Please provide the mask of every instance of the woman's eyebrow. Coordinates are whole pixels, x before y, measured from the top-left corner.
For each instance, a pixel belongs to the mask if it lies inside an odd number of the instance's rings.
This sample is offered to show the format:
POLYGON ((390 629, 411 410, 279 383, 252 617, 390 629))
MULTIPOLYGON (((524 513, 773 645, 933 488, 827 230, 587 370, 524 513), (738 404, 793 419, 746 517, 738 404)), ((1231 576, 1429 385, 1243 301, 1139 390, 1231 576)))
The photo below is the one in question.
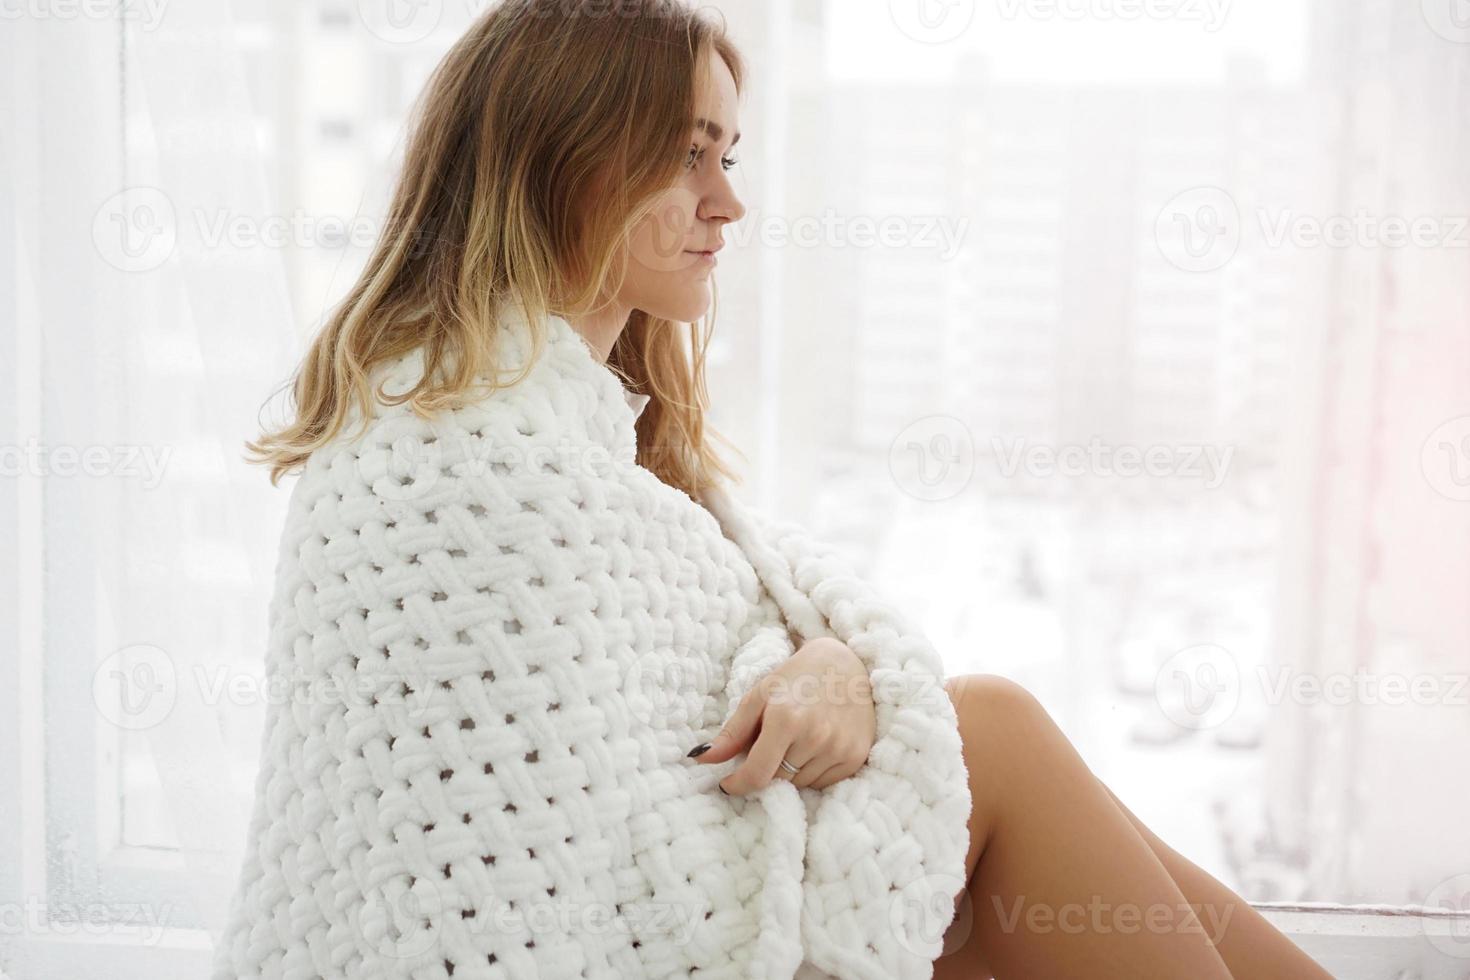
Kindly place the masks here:
MULTIPOLYGON (((711 120, 701 117, 695 121, 694 128, 704 131, 712 140, 719 142, 723 137, 724 129, 721 125, 711 120)), ((737 132, 730 143, 732 147, 739 142, 742 134, 737 132)))

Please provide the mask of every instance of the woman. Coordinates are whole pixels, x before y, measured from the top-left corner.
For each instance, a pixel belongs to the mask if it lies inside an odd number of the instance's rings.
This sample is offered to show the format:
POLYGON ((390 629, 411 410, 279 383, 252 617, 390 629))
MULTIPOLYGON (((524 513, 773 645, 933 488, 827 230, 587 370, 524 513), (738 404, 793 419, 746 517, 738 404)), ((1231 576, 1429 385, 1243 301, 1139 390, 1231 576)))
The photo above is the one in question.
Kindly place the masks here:
POLYGON ((745 212, 730 183, 744 65, 723 31, 675 0, 506 0, 479 18, 430 80, 383 236, 359 281, 312 346, 295 381, 296 420, 249 445, 273 477, 302 468, 283 538, 267 668, 310 687, 343 682, 342 696, 271 708, 247 862, 215 975, 565 976, 1323 977, 1327 975, 1237 896, 1161 843, 1094 777, 1036 700, 1012 683, 982 674, 942 679, 933 649, 823 550, 788 525, 767 525, 730 502, 703 423, 705 334, 674 328, 707 317, 724 230, 745 212), (563 919, 536 921, 556 903, 563 919))

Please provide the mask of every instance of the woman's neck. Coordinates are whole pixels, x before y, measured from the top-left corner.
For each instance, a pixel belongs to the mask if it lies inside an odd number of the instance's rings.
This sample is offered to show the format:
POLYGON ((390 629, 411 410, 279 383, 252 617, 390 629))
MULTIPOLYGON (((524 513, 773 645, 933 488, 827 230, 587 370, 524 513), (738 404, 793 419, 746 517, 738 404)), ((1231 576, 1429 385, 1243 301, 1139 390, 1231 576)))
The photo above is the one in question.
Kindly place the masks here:
POLYGON ((631 308, 615 304, 591 314, 577 317, 564 317, 567 321, 585 340, 601 362, 606 363, 611 351, 622 331, 626 326, 632 312, 631 308))

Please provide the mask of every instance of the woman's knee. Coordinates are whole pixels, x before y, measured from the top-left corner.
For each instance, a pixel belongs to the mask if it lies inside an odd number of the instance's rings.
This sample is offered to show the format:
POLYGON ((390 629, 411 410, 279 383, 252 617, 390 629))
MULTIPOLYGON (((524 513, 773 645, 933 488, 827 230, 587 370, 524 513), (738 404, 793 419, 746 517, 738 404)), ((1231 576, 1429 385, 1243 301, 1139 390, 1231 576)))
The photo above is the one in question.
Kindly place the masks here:
POLYGON ((952 676, 943 683, 954 705, 962 732, 977 726, 1001 725, 1012 731, 1019 725, 1045 717, 1045 711, 1038 700, 1023 686, 1005 677, 993 674, 975 673, 952 676))
POLYGON ((965 674, 948 678, 943 684, 954 705, 971 794, 970 843, 966 857, 967 882, 973 874, 980 857, 995 828, 1000 825, 1006 803, 1016 796, 1018 781, 1025 778, 1025 744, 1035 732, 1041 706, 1025 688, 1011 680, 992 674, 965 674))

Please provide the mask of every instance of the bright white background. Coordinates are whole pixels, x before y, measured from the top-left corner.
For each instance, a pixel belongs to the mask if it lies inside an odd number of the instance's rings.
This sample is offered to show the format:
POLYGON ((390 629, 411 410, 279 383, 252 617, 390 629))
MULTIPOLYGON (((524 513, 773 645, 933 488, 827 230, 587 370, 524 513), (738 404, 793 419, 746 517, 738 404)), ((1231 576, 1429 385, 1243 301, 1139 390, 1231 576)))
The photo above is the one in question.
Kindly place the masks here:
MULTIPOLYGON (((750 209, 722 259, 713 388, 717 426, 745 450, 748 498, 839 543, 935 640, 951 672, 1000 672, 1036 691, 1100 777, 1168 842, 1254 901, 1470 908, 1470 93, 1470 5, 1460 0, 724 0, 718 6, 751 60, 736 183, 750 209)), ((76 976, 135 963, 145 976, 195 976, 237 874, 269 690, 260 671, 279 522, 286 495, 238 457, 324 312, 349 286, 373 236, 401 149, 405 114, 431 67, 482 4, 457 0, 73 4, 25 0, 0 9, 0 556, 0 969, 15 977, 76 976)), ((1413 949, 1470 971, 1470 925, 1458 920, 1413 949)))

